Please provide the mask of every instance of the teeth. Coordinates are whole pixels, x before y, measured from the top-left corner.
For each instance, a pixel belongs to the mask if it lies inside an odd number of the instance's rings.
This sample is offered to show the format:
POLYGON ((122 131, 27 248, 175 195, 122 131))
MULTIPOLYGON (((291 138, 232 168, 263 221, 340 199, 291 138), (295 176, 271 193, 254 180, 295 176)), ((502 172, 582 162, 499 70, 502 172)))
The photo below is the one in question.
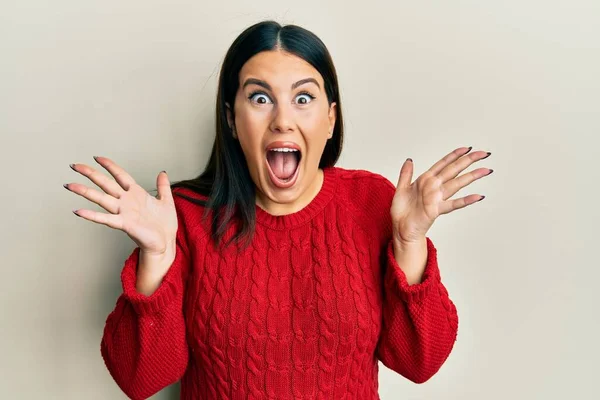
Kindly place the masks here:
POLYGON ((274 149, 270 149, 270 151, 285 152, 295 152, 299 151, 297 149, 285 148, 272 148, 274 149))

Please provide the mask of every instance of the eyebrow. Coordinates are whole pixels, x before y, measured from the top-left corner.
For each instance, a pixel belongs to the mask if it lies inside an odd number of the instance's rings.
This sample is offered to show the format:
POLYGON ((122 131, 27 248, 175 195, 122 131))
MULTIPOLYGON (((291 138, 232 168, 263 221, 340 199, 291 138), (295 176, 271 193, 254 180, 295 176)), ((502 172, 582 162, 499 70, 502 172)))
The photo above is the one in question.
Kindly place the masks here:
MULTIPOLYGON (((268 90, 272 91, 272 87, 266 82, 262 80, 254 78, 249 78, 243 83, 243 88, 249 85, 254 84, 265 88, 268 90)), ((312 78, 306 78, 298 81, 291 85, 292 90, 302 85, 310 82, 315 84, 319 89, 321 89, 319 84, 316 79, 312 78)))

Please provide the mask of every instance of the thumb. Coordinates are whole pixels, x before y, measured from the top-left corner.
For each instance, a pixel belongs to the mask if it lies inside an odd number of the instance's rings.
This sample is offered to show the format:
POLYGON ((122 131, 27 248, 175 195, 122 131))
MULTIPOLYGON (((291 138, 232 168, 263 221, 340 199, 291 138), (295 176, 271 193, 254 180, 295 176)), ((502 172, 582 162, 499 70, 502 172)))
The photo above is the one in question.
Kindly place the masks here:
POLYGON ((414 167, 413 162, 411 158, 407 158, 403 164, 400 173, 397 187, 405 188, 410 186, 412 179, 413 171, 414 167))
POLYGON ((169 180, 166 171, 161 171, 157 177, 157 183, 158 199, 163 200, 172 201, 173 199, 169 180))

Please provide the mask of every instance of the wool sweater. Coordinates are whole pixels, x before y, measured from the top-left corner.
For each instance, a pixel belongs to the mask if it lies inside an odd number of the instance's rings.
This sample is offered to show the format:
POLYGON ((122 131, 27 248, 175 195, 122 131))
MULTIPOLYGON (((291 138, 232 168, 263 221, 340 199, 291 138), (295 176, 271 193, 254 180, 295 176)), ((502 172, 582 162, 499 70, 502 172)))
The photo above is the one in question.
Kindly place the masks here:
MULTIPOLYGON (((224 399, 378 399, 378 361, 414 383, 423 383, 437 373, 451 352, 457 336, 458 315, 441 280, 435 247, 428 236, 426 267, 421 281, 410 285, 394 256, 390 210, 395 186, 383 176, 368 171, 327 167, 320 191, 306 207, 292 214, 275 216, 256 205, 256 226, 251 245, 245 248, 237 244, 218 250, 210 238, 210 223, 202 220, 203 207, 179 197, 178 193, 197 198, 203 197, 186 188, 173 189, 178 221, 176 257, 157 290, 148 296, 136 292, 136 270, 140 248, 136 247, 124 263, 121 275, 123 291, 107 318, 101 343, 101 353, 109 372, 123 392, 133 399, 145 399, 172 383, 181 381, 181 399, 207 400, 224 399)), ((233 223, 225 238, 234 232, 233 223)))

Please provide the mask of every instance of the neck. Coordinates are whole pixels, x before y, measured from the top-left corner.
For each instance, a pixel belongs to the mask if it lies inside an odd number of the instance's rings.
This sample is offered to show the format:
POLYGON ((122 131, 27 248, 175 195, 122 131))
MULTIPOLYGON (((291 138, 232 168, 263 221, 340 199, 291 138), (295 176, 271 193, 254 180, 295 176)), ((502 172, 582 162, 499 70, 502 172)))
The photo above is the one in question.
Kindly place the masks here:
POLYGON ((256 194, 256 204, 271 215, 277 216, 291 214, 299 211, 306 207, 318 194, 322 186, 324 179, 323 170, 318 169, 315 179, 311 179, 311 183, 297 199, 289 203, 278 203, 271 200, 258 191, 256 194))

